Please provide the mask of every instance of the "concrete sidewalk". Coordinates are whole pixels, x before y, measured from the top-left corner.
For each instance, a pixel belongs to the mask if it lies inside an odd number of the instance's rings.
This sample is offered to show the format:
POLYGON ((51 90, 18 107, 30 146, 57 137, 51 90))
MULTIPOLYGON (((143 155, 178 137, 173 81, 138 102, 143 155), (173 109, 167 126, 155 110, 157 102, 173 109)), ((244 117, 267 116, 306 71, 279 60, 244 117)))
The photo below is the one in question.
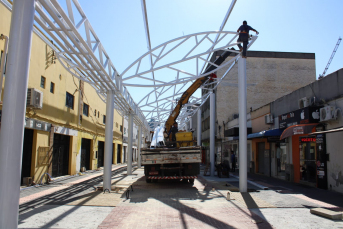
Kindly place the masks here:
POLYGON ((225 196, 230 192, 231 203, 240 208, 246 208, 259 216, 275 228, 343 228, 343 220, 332 220, 311 214, 310 209, 319 207, 339 212, 343 211, 343 194, 301 185, 255 174, 250 174, 249 177, 248 188, 253 191, 246 193, 241 193, 237 192, 239 185, 239 179, 237 172, 233 177, 231 173, 230 178, 219 178, 216 176, 203 176, 202 178, 219 193, 225 196), (261 189, 261 187, 268 187, 268 190, 261 189), (254 183, 258 186, 253 185, 254 183))
POLYGON ((334 202, 334 198, 343 199, 342 195, 325 190, 299 186, 285 181, 275 180, 257 175, 250 177, 256 185, 252 183, 247 186, 254 192, 242 193, 238 192, 239 182, 238 177, 222 178, 207 176, 200 176, 195 181, 194 185, 176 180, 167 180, 154 183, 145 183, 144 168, 134 170, 133 175, 126 176, 126 169, 112 173, 112 181, 117 184, 124 183, 133 183, 133 191, 130 199, 126 199, 123 191, 106 193, 95 191, 94 187, 102 183, 102 173, 88 175, 88 180, 71 181, 61 186, 68 187, 20 204, 19 228, 129 228, 265 228, 343 228, 343 220, 330 220, 310 213, 310 209, 320 207, 331 209, 337 211, 342 211, 341 199, 334 202), (270 188, 264 191, 261 186, 270 188), (228 191, 231 199, 227 200, 228 191), (327 196, 320 198, 316 197, 327 196))

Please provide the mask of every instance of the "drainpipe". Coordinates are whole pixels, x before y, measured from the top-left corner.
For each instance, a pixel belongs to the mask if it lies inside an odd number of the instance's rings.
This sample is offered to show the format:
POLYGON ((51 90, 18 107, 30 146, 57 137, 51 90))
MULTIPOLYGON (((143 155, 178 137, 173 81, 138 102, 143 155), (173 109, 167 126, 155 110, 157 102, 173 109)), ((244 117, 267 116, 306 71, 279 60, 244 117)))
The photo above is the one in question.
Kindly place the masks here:
POLYGON ((0 37, 1 40, 5 39, 4 50, 3 54, 3 58, 1 59, 0 70, 0 102, 2 101, 1 98, 2 92, 2 88, 4 73, 3 75, 4 71, 4 68, 7 54, 8 42, 8 36, 1 34, 0 37))

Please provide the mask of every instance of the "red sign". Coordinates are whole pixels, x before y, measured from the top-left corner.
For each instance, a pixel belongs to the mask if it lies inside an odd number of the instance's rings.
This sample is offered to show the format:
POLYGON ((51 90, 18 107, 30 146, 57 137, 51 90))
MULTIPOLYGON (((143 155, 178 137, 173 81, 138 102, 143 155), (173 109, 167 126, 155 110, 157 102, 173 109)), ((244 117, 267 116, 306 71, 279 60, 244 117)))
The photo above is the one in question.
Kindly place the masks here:
POLYGON ((303 142, 316 142, 316 138, 301 138, 300 141, 303 142))

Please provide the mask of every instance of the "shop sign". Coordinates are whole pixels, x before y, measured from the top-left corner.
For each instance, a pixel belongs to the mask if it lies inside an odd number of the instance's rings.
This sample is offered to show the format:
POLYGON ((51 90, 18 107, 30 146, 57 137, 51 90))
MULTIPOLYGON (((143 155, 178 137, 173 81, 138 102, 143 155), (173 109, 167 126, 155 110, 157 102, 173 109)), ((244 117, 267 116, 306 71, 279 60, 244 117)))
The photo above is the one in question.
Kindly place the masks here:
POLYGON ((316 136, 316 141, 318 144, 323 143, 323 134, 320 134, 316 136))
POLYGON ((320 107, 306 107, 301 109, 290 112, 279 116, 279 127, 280 129, 289 127, 293 125, 301 124, 318 123, 320 120, 320 112, 319 114, 320 107))
POLYGON ((316 138, 312 137, 314 138, 308 137, 310 138, 300 138, 300 141, 303 142, 316 142, 316 138))
POLYGON ((37 120, 29 118, 25 118, 24 125, 24 127, 38 130, 46 131, 50 132, 51 128, 51 124, 37 120))
POLYGON ((54 129, 54 133, 66 135, 72 136, 76 136, 78 135, 78 131, 71 129, 63 127, 55 126, 54 129))
POLYGON ((293 134, 295 135, 304 134, 304 131, 302 126, 297 127, 293 128, 293 134))

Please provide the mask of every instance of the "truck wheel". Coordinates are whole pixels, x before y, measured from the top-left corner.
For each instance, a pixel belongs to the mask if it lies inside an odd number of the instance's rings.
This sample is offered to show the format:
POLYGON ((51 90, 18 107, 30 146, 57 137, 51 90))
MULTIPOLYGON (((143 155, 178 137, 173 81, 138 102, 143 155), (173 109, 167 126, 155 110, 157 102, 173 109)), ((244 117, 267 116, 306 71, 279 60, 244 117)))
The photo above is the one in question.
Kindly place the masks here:
POLYGON ((151 179, 147 179, 146 177, 146 183, 151 183, 151 179))
POLYGON ((194 184, 194 179, 189 179, 189 183, 192 184, 194 184))

